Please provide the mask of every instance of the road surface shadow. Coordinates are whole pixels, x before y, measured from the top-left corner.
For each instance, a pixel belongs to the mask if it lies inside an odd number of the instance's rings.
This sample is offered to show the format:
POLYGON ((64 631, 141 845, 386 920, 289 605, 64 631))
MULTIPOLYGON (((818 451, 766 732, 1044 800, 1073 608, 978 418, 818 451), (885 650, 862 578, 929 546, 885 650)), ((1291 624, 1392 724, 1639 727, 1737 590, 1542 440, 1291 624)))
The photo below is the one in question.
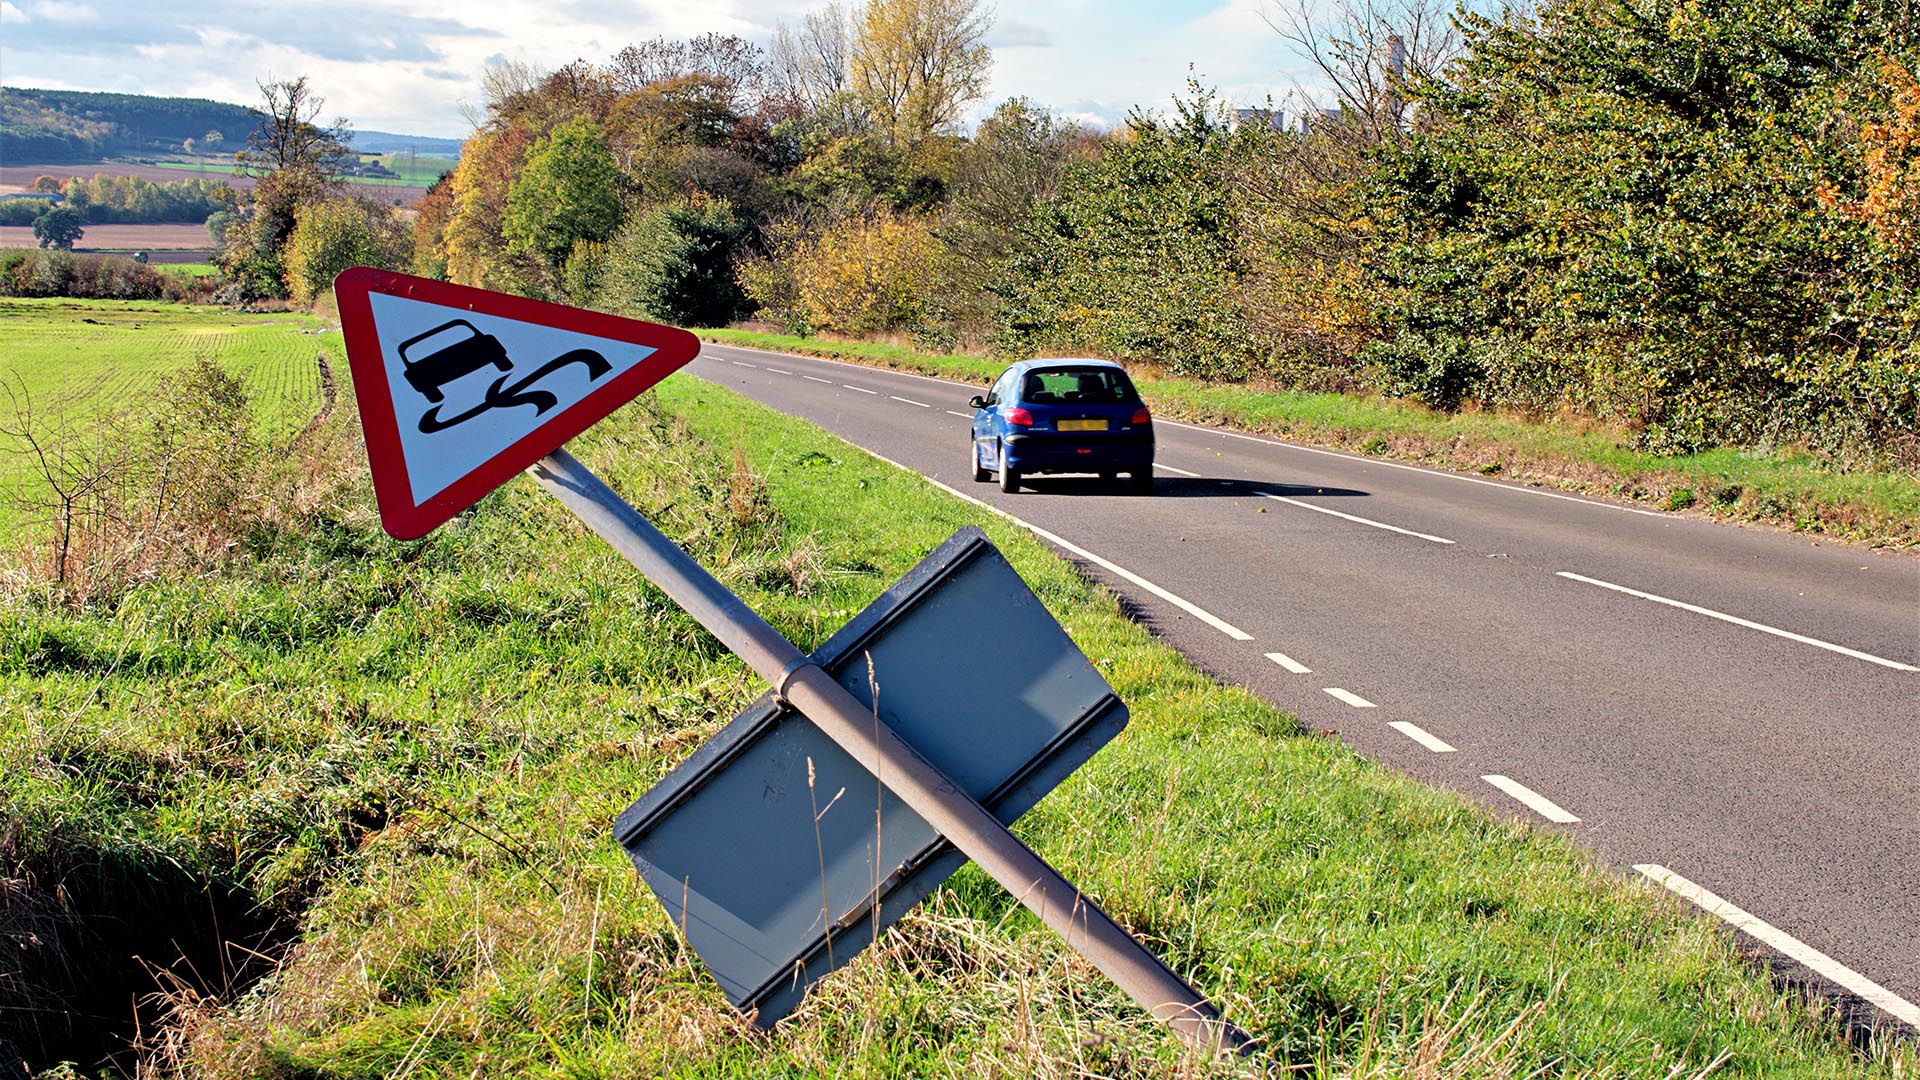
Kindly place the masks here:
POLYGON ((1292 498, 1322 496, 1367 497, 1371 493, 1353 489, 1231 479, 1158 477, 1151 491, 1135 489, 1123 481, 1103 481, 1096 477, 1072 475, 1060 476, 1043 475, 1021 478, 1022 487, 1036 494, 1071 496, 1124 496, 1146 498, 1242 498, 1269 495, 1292 498))

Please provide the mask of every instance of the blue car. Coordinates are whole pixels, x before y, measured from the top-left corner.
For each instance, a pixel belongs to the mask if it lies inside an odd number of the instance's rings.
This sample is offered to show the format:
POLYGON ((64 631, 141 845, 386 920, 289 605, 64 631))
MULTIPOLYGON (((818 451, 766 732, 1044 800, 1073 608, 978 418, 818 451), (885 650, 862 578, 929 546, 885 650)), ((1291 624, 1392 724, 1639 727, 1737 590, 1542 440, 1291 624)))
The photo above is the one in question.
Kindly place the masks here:
POLYGON ((1150 414, 1124 370, 1112 362, 1094 359, 1041 359, 1017 362, 1000 375, 986 396, 972 397, 971 470, 975 482, 987 482, 997 470, 1001 491, 1016 492, 1023 476, 1045 473, 1091 473, 1109 481, 1126 472, 1133 490, 1151 490, 1154 440, 1150 414))

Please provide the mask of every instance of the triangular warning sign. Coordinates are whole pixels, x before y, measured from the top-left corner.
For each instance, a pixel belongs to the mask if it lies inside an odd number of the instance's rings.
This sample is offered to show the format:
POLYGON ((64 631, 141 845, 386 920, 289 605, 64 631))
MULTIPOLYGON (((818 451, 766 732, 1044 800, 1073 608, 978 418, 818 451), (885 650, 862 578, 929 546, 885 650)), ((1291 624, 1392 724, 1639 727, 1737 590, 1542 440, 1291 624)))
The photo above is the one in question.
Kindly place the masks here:
POLYGON ((383 526, 398 539, 422 536, 694 358, 699 339, 685 330, 361 266, 339 274, 335 288, 383 526))

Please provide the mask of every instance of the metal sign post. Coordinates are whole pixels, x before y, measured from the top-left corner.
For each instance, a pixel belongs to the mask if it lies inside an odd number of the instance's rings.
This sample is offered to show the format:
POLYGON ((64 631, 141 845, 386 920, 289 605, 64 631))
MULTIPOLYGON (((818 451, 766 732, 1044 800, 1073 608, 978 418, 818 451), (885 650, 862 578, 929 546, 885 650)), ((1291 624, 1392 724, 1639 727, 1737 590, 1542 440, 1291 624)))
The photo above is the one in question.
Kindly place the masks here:
POLYGON ((533 464, 528 473, 768 682, 777 698, 788 702, 877 778, 1155 1017, 1205 1054, 1250 1053, 1254 1042, 1023 843, 958 785, 940 773, 867 707, 619 497, 563 448, 533 464))

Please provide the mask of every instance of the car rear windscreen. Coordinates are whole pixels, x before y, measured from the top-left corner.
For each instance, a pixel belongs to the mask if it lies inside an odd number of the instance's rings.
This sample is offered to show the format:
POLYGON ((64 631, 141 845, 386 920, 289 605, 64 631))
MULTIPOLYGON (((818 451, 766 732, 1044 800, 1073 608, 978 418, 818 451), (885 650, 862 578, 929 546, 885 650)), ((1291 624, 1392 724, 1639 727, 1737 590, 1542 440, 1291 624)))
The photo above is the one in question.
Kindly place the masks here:
POLYGON ((1022 400, 1031 404, 1126 404, 1135 400, 1135 392, 1124 372, 1110 368, 1060 368, 1034 370, 1026 376, 1022 400))

